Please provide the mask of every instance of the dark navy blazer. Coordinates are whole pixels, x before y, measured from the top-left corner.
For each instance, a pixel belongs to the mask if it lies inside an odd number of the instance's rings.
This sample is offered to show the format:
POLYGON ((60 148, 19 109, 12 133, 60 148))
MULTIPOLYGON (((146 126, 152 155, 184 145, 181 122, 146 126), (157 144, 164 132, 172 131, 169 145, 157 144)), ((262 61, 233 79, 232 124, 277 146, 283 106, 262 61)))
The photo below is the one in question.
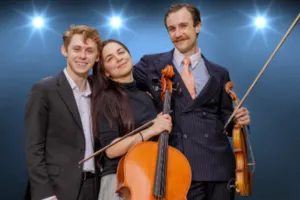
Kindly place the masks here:
MULTIPOLYGON (((160 79, 162 70, 168 65, 172 65, 175 73, 173 80, 175 82, 179 82, 182 91, 181 95, 173 94, 171 107, 173 111, 172 113, 173 125, 172 132, 170 136, 169 144, 177 148, 186 156, 190 163, 192 170, 193 181, 227 181, 234 177, 235 171, 235 161, 233 152, 227 136, 224 133, 224 125, 233 111, 233 105, 230 96, 224 91, 224 84, 230 80, 228 70, 209 61, 203 56, 210 78, 200 94, 194 99, 192 99, 172 61, 174 49, 168 52, 158 54, 144 55, 141 59, 134 67, 134 77, 141 89, 148 90, 152 95, 158 111, 162 112, 162 102, 160 98, 160 92, 155 90, 153 87, 156 83, 152 79, 160 79)), ((229 136, 231 136, 232 128, 232 122, 227 130, 229 136)))

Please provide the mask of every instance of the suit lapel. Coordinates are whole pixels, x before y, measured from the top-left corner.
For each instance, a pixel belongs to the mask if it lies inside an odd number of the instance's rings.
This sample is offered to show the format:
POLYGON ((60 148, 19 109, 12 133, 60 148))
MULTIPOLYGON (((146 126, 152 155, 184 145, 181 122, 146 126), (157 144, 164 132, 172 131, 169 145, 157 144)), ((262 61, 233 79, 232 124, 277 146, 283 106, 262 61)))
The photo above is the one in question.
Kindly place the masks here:
POLYGON ((220 84, 220 76, 216 67, 211 63, 203 56, 202 58, 204 59, 205 65, 207 69, 210 76, 210 77, 205 86, 194 100, 194 105, 196 104, 197 106, 205 104, 207 101, 211 100, 214 94, 218 91, 220 84))
POLYGON ((57 91, 59 95, 62 99, 77 123, 82 130, 82 125, 80 116, 76 102, 72 89, 65 76, 63 72, 59 75, 59 77, 57 83, 57 91))

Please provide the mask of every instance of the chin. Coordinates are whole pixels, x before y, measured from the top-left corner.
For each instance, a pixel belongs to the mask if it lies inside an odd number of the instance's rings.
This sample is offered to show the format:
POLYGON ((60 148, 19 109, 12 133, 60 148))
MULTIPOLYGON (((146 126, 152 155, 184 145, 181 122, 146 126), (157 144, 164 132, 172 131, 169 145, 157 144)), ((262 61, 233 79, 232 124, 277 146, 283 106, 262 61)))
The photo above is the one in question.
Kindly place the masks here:
POLYGON ((177 49, 181 51, 185 51, 186 50, 188 45, 184 44, 179 44, 175 45, 177 49))
POLYGON ((88 73, 90 69, 90 67, 81 68, 75 67, 74 72, 75 70, 75 73, 82 75, 88 74, 88 73))
POLYGON ((183 47, 177 47, 177 48, 181 53, 185 53, 187 50, 187 48, 183 47))

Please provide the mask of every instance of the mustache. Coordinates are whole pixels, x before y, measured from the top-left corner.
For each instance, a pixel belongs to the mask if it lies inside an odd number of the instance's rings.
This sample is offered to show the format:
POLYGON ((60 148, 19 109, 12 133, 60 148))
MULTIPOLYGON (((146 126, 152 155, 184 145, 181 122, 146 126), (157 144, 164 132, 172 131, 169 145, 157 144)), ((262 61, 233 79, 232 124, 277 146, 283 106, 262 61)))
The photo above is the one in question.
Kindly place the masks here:
POLYGON ((173 40, 174 43, 188 39, 190 38, 187 36, 180 36, 182 37, 177 37, 176 39, 176 36, 173 40))

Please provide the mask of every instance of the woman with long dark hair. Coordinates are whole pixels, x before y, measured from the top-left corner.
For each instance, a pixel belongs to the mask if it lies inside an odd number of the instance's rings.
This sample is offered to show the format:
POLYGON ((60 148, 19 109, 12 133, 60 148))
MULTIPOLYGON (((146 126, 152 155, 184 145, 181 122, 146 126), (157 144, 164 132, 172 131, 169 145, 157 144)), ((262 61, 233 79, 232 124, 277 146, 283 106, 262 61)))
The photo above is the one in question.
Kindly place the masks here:
POLYGON ((127 47, 119 41, 113 40, 108 40, 103 42, 100 57, 99 66, 93 71, 93 84, 92 107, 94 126, 94 133, 99 140, 102 147, 106 146, 136 128, 154 119, 156 120, 153 125, 137 134, 127 138, 106 150, 101 160, 102 167, 100 189, 98 200, 117 200, 122 199, 115 193, 116 187, 116 173, 118 164, 121 157, 126 154, 129 149, 138 143, 149 140, 166 130, 170 133, 172 124, 170 115, 157 114, 155 107, 150 96, 145 92, 141 91, 136 87, 136 83, 133 78, 133 65, 131 56, 127 47))

